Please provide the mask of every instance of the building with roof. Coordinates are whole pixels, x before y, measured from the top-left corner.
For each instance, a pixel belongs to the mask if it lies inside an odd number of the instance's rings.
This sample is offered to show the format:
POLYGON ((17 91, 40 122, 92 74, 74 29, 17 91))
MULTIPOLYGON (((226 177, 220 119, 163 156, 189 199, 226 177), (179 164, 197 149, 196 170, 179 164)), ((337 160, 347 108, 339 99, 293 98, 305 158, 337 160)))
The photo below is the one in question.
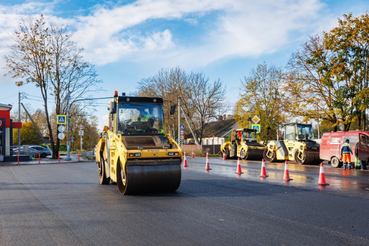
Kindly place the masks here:
POLYGON ((23 123, 19 122, 13 122, 13 121, 10 117, 10 112, 12 108, 12 105, 8 104, 4 104, 0 103, 0 161, 16 161, 17 157, 12 155, 11 148, 9 147, 13 145, 13 138, 12 133, 13 128, 21 128, 23 123))
MULTIPOLYGON (((236 129, 240 128, 237 123, 235 119, 231 116, 226 117, 221 115, 218 120, 204 124, 204 128, 202 142, 202 147, 203 151, 209 151, 209 153, 216 154, 220 151, 220 146, 224 143, 226 138, 228 137, 232 130, 232 129, 236 129)), ((192 134, 187 134, 185 138, 185 145, 183 146, 186 151, 186 149, 193 150, 198 148, 194 144, 194 140, 192 134)), ((196 132, 196 133, 198 137, 198 132, 196 132)))

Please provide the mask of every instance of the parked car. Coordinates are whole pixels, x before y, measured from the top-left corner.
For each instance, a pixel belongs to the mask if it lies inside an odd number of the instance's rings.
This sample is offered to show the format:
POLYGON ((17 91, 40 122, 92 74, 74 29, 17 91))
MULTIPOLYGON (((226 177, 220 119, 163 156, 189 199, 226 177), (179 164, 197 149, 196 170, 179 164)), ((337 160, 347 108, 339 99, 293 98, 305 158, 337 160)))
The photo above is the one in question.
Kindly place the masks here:
MULTIPOLYGON (((354 154, 356 142, 359 142, 359 159, 369 161, 369 131, 350 131, 346 132, 328 132, 324 133, 322 137, 322 141, 320 147, 320 159, 324 160, 329 161, 332 167, 341 167, 342 163, 340 159, 341 155, 340 152, 342 144, 343 144, 347 138, 350 142, 350 145, 354 154)), ((351 161, 354 162, 355 160, 354 155, 352 155, 351 161)))
MULTIPOLYGON (((51 153, 48 149, 43 147, 39 145, 25 145, 21 147, 20 150, 19 154, 22 155, 29 155, 37 158, 39 155, 39 151, 40 153, 40 157, 43 158, 47 157, 47 156, 51 155, 51 153)), ((15 149, 13 153, 18 154, 18 149, 15 149)))

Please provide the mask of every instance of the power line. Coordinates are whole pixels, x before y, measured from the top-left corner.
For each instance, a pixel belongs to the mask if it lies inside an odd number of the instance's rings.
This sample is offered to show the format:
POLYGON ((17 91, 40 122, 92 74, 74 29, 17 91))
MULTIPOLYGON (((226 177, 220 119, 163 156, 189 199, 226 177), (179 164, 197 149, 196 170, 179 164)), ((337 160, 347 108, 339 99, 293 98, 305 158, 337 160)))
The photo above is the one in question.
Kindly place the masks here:
POLYGON ((16 94, 16 95, 3 98, 0 98, 0 100, 7 99, 19 96, 16 94))

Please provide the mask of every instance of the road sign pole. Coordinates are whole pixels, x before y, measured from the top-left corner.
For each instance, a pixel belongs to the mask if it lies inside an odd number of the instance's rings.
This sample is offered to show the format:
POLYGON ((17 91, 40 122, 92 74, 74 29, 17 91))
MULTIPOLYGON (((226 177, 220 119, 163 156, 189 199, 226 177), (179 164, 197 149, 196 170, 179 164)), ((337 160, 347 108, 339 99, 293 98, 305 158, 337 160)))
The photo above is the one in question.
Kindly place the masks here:
POLYGON ((69 124, 70 122, 69 117, 70 119, 69 115, 69 111, 70 109, 68 104, 67 111, 67 156, 66 160, 69 161, 71 160, 70 155, 70 144, 69 129, 69 124))
POLYGON ((82 153, 82 149, 83 139, 81 134, 80 139, 80 150, 81 148, 80 153, 82 153))

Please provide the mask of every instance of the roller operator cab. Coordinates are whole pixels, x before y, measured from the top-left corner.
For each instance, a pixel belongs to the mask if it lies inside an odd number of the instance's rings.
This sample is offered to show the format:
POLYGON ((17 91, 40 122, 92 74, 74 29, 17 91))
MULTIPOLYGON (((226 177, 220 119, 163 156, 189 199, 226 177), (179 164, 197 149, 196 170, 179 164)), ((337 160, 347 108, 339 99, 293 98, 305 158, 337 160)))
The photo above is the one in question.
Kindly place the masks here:
POLYGON ((265 146, 257 142, 257 129, 248 129, 232 129, 231 142, 226 142, 221 145, 221 151, 223 155, 227 158, 235 158, 248 159, 261 160, 263 157, 263 153, 265 146))
POLYGON ((116 183, 121 194, 131 194, 155 191, 176 191, 180 185, 181 179, 181 173, 182 151, 178 144, 171 138, 170 134, 165 134, 164 129, 164 123, 163 102, 162 98, 156 98, 120 96, 115 92, 114 99, 109 102, 109 113, 108 126, 105 126, 102 133, 96 148, 96 161, 98 168, 98 176, 100 184, 109 184, 111 180, 116 183))
POLYGON ((319 154, 319 144, 315 141, 311 124, 288 123, 284 125, 284 132, 283 134, 284 140, 274 141, 270 141, 267 145, 264 152, 264 159, 267 161, 272 161, 283 160, 294 161, 299 164, 319 164, 321 160, 320 161, 319 154))

